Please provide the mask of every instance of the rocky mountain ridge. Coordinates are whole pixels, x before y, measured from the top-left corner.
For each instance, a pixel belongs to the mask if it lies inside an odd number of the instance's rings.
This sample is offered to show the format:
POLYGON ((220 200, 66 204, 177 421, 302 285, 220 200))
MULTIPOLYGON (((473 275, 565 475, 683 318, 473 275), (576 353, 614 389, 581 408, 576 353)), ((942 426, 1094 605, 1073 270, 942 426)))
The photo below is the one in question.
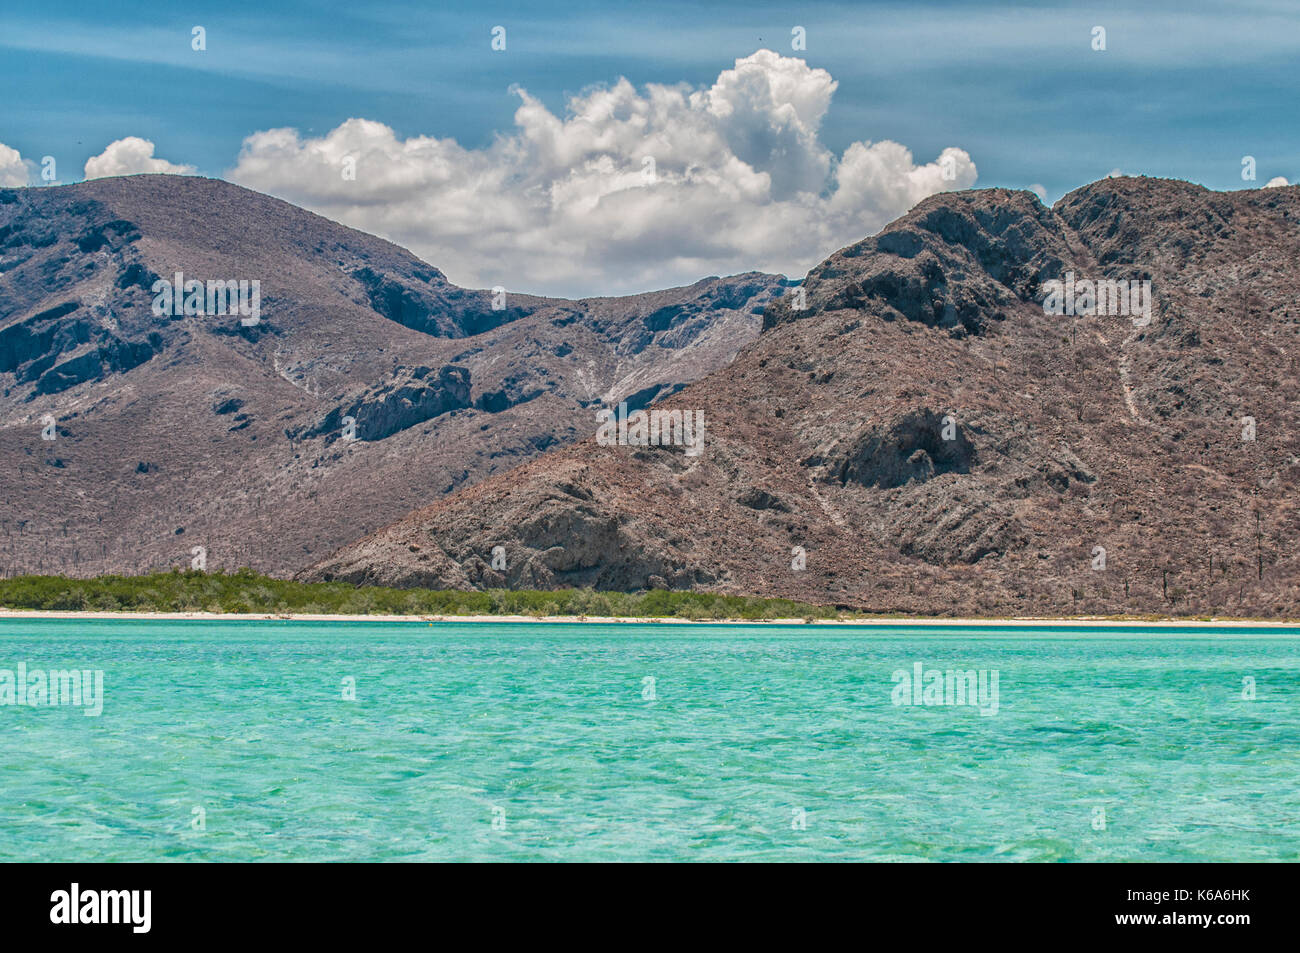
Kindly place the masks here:
POLYGON ((1217 193, 1181 181, 1113 177, 1078 189, 1047 209, 1030 193, 992 189, 934 195, 877 235, 840 250, 810 271, 799 290, 766 307, 761 336, 723 366, 654 407, 703 410, 708 423, 704 453, 690 458, 675 446, 602 446, 590 437, 432 503, 312 566, 301 578, 436 587, 692 588, 770 595, 883 611, 943 615, 1126 613, 1295 615, 1300 608, 1295 493, 1300 470, 1297 417, 1300 316, 1293 262, 1300 256, 1300 187, 1217 193), (1068 275, 1093 283, 1151 283, 1151 314, 1049 312, 1044 289, 1068 275))
POLYGON ((68 186, 0 190, 0 460, 0 494, 0 573, 51 572, 85 575, 191 565, 200 548, 205 566, 289 574, 424 502, 587 434, 592 408, 613 400, 641 406, 730 361, 759 331, 761 308, 785 286, 783 277, 757 274, 705 279, 692 286, 626 297, 571 301, 520 294, 503 273, 498 291, 462 289, 405 250, 275 199, 221 181, 192 177, 147 175, 95 180, 68 186), (243 283, 259 290, 257 320, 211 304, 212 282, 243 283), (180 273, 176 298, 194 307, 157 307, 156 284, 180 273))

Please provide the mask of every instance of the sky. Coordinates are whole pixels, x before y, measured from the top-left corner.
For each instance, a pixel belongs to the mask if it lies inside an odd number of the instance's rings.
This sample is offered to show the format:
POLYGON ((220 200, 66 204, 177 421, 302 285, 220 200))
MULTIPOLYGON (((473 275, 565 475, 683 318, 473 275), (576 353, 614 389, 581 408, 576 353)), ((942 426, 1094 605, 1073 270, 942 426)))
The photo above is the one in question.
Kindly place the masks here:
POLYGON ((1300 179, 1300 131, 1293 119, 1300 85, 1300 2, 1001 3, 712 3, 276 2, 165 3, 136 1, 6 4, 0 11, 0 186, 41 185, 47 155, 59 185, 97 176, 149 171, 217 176, 288 200, 410 248, 459 284, 571 296, 637 292, 750 269, 800 275, 842 245, 871 235, 927 195, 951 189, 997 186, 1035 190, 1046 202, 1114 172, 1182 178, 1216 189, 1252 188, 1300 179), (1254 158, 1255 179, 1242 179, 1245 156, 1254 158))

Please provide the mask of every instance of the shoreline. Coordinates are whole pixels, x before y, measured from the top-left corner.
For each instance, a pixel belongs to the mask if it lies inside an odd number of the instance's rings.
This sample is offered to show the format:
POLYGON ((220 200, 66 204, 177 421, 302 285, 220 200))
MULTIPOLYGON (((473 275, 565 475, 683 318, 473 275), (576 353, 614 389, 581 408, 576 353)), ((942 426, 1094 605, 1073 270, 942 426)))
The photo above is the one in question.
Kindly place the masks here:
POLYGON ((851 619, 805 619, 801 617, 755 620, 735 618, 698 620, 664 617, 533 616, 525 615, 429 615, 270 613, 221 613, 201 611, 158 612, 76 610, 25 610, 0 607, 0 619, 67 620, 202 621, 245 621, 345 622, 484 624, 499 623, 616 625, 620 624, 788 626, 925 627, 1000 628, 1011 627, 1034 628, 1066 625, 1085 628, 1113 626, 1144 626, 1186 630, 1198 628, 1271 628, 1300 631, 1300 621, 1255 620, 1238 618, 1181 620, 1172 618, 1150 619, 1094 617, 1040 617, 976 618, 890 617, 851 619))

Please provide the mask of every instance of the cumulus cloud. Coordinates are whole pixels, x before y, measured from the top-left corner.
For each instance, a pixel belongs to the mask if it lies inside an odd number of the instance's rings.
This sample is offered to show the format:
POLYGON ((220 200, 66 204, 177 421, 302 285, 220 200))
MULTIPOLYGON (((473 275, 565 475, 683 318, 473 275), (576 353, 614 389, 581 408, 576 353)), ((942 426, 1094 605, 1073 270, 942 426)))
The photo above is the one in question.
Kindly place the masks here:
POLYGON ((1037 183, 1029 185, 1029 190, 1035 194, 1044 205, 1048 205, 1048 196, 1045 188, 1042 184, 1037 183))
POLYGON ((190 165, 179 165, 154 157, 155 144, 149 140, 132 136, 111 142, 102 153, 87 160, 84 169, 84 177, 88 179, 145 173, 190 174, 195 173, 195 167, 190 165))
POLYGON ((305 138, 289 127, 249 135, 228 178, 407 246, 461 284, 564 294, 620 293, 691 282, 707 275, 757 269, 799 275, 836 249, 872 233, 930 194, 973 185, 977 169, 965 150, 949 147, 931 162, 919 165, 907 148, 893 141, 855 141, 838 157, 819 140, 819 129, 837 86, 829 72, 763 49, 725 69, 710 87, 650 84, 639 90, 625 79, 572 96, 562 117, 520 88, 513 130, 481 149, 464 149, 455 140, 421 136, 401 139, 383 123, 353 118, 321 137, 305 138))
POLYGON ((1263 187, 1266 188, 1283 187, 1289 185, 1287 178, 1282 176, 1278 176, 1269 180, 1263 187))
POLYGON ((0 143, 0 188, 13 188, 27 185, 29 177, 28 167, 17 150, 0 143))

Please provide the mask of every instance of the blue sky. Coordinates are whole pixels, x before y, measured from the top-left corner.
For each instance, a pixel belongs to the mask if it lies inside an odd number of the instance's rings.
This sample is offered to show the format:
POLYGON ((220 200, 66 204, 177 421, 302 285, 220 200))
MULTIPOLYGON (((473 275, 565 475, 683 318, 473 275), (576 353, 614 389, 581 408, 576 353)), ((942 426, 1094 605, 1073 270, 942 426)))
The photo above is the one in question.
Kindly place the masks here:
POLYGON ((0 118, 0 141, 31 161, 53 154, 64 181, 79 178, 85 161, 125 135, 149 139, 160 157, 217 177, 233 169, 244 138, 259 131, 291 126, 304 137, 323 136, 351 117, 373 120, 406 137, 450 138, 468 149, 482 149, 512 130, 520 99, 508 91, 516 83, 561 118, 571 97, 624 76, 639 89, 649 82, 707 88, 735 61, 765 47, 829 72, 837 85, 819 130, 820 142, 837 157, 854 141, 896 140, 926 162, 951 145, 965 150, 978 168, 977 186, 1043 187, 1050 201, 1113 170, 1188 179, 1219 190, 1257 186, 1276 176, 1300 179, 1300 135, 1292 118, 1300 89, 1300 5, 1294 2, 1019 4, 967 2, 913 3, 545 3, 265 2, 172 3, 101 2, 10 4, 0 16, 0 87, 7 92, 0 118), (1241 181, 1241 158, 1249 153, 1258 161, 1258 182, 1241 181), (490 29, 507 27, 508 51, 492 53, 490 29), (190 50, 192 26, 206 27, 207 51, 190 50), (791 51, 793 25, 807 29, 807 51, 791 51), (1106 52, 1091 49, 1090 30, 1106 27, 1106 52))

